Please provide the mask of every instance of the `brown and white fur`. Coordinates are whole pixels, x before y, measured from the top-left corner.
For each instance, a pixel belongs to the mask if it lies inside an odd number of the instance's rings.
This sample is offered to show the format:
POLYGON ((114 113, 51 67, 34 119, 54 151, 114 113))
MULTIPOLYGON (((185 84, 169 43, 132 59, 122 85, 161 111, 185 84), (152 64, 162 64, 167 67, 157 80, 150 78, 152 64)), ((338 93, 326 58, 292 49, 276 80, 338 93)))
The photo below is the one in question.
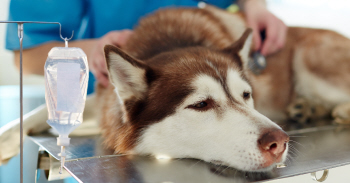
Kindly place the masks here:
MULTIPOLYGON (((123 50, 112 46, 105 46, 105 52, 111 85, 106 89, 98 85, 97 92, 98 109, 100 108, 100 119, 106 146, 118 153, 126 153, 184 158, 196 158, 233 167, 247 171, 263 171, 271 169, 277 163, 283 162, 287 154, 289 137, 272 120, 282 120, 299 113, 306 104, 311 108, 302 110, 311 110, 316 107, 322 108, 320 116, 327 114, 336 106, 350 101, 350 84, 349 80, 350 62, 350 54, 347 50, 350 46, 350 41, 340 35, 330 31, 301 28, 289 28, 286 46, 279 52, 267 57, 267 68, 259 75, 255 75, 250 72, 247 65, 251 44, 251 31, 246 29, 244 18, 241 14, 231 14, 213 7, 207 7, 203 9, 173 9, 161 10, 141 20, 123 50), (295 103, 301 100, 304 106, 293 108, 295 103)), ((348 119, 345 106, 339 111, 348 119)), ((305 113, 311 117, 312 113, 305 113)))

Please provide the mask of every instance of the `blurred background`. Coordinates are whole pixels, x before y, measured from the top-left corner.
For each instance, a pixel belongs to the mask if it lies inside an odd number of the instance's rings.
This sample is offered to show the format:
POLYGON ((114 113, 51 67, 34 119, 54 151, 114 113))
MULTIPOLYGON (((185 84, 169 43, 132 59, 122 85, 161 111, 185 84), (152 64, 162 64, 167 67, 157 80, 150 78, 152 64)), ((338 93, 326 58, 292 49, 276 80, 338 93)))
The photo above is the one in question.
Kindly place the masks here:
MULTIPOLYGON (((5 49, 5 44, 6 28, 7 24, 0 24, 0 127, 10 121, 15 119, 19 117, 19 102, 15 101, 19 98, 19 72, 15 65, 13 60, 14 54, 10 51, 5 49)), ((37 106, 45 102, 43 98, 44 96, 44 79, 42 76, 30 75, 26 75, 23 79, 24 85, 26 85, 24 93, 24 100, 32 100, 25 102, 25 108, 24 112, 28 112, 37 106)), ((7 20, 8 14, 9 0, 0 0, 0 20, 7 20)), ((13 39, 18 39, 17 37, 13 39)))
MULTIPOLYGON (((338 32, 350 38, 350 26, 349 22, 350 14, 350 0, 267 0, 268 7, 274 14, 285 22, 289 26, 298 26, 319 28, 330 29, 338 32)), ((6 24, 0 24, 0 127, 9 122, 19 117, 19 104, 18 100, 19 96, 19 73, 13 62, 13 53, 5 49, 6 24)), ((25 113, 45 102, 44 97, 44 80, 42 76, 26 75, 24 78, 24 111, 25 113)), ((349 182, 350 178, 349 176, 350 167, 347 166, 334 169, 326 182, 349 182)), ((19 173, 10 179, 7 175, 11 175, 11 170, 3 166, 0 169, 0 183, 14 182, 14 177, 18 178, 19 173)), ((0 20, 7 20, 8 12, 9 0, 0 0, 0 20)), ((274 182, 313 182, 308 175, 302 175, 292 178, 279 180, 274 182)), ((9 164, 17 165, 19 162, 18 158, 11 160, 9 164)), ((26 41, 24 36, 24 42, 26 41)))

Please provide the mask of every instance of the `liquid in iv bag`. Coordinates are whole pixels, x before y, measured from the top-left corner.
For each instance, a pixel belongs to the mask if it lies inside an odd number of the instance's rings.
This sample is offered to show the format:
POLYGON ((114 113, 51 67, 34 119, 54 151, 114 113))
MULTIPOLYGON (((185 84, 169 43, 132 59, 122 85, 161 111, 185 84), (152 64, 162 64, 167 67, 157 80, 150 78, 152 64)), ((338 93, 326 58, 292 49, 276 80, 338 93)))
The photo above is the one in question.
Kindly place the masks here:
POLYGON ((44 67, 45 75, 45 97, 48 110, 48 118, 47 123, 60 134, 57 140, 57 145, 61 147, 61 153, 58 155, 61 156, 61 171, 64 164, 66 154, 64 148, 70 144, 70 139, 68 136, 71 132, 81 124, 83 120, 83 112, 85 105, 86 96, 89 73, 86 54, 79 48, 55 47, 50 50, 44 67))

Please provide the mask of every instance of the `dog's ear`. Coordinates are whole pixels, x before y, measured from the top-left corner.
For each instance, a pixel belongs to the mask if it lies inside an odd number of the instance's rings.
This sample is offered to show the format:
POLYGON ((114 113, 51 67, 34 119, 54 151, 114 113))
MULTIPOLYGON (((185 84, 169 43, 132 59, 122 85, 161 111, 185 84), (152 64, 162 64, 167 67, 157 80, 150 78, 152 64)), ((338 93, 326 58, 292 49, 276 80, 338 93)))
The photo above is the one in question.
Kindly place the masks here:
POLYGON ((147 66, 145 63, 130 56, 126 53, 120 49, 114 46, 110 45, 106 45, 104 48, 105 56, 109 73, 109 78, 112 84, 116 87, 116 91, 118 92, 119 98, 123 104, 127 100, 133 98, 141 98, 147 89, 146 76, 145 77, 147 66))
POLYGON ((223 50, 224 52, 232 54, 235 56, 237 56, 241 59, 243 68, 247 68, 249 59, 249 55, 252 41, 252 30, 253 29, 250 28, 246 29, 242 36, 234 43, 228 47, 223 50))

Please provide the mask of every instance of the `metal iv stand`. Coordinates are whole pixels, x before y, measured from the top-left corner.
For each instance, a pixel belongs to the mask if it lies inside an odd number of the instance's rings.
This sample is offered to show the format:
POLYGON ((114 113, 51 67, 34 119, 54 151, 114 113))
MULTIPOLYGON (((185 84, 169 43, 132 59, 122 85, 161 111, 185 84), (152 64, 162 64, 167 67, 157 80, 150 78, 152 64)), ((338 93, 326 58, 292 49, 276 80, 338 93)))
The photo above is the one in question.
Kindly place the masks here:
POLYGON ((18 36, 20 44, 20 182, 23 183, 23 72, 22 55, 23 49, 22 45, 23 39, 23 24, 29 23, 38 24, 58 24, 59 26, 59 30, 60 38, 66 42, 66 43, 73 38, 74 32, 73 30, 70 38, 63 38, 62 34, 61 33, 61 24, 58 22, 50 22, 30 21, 0 21, 0 23, 17 23, 18 27, 18 36))

